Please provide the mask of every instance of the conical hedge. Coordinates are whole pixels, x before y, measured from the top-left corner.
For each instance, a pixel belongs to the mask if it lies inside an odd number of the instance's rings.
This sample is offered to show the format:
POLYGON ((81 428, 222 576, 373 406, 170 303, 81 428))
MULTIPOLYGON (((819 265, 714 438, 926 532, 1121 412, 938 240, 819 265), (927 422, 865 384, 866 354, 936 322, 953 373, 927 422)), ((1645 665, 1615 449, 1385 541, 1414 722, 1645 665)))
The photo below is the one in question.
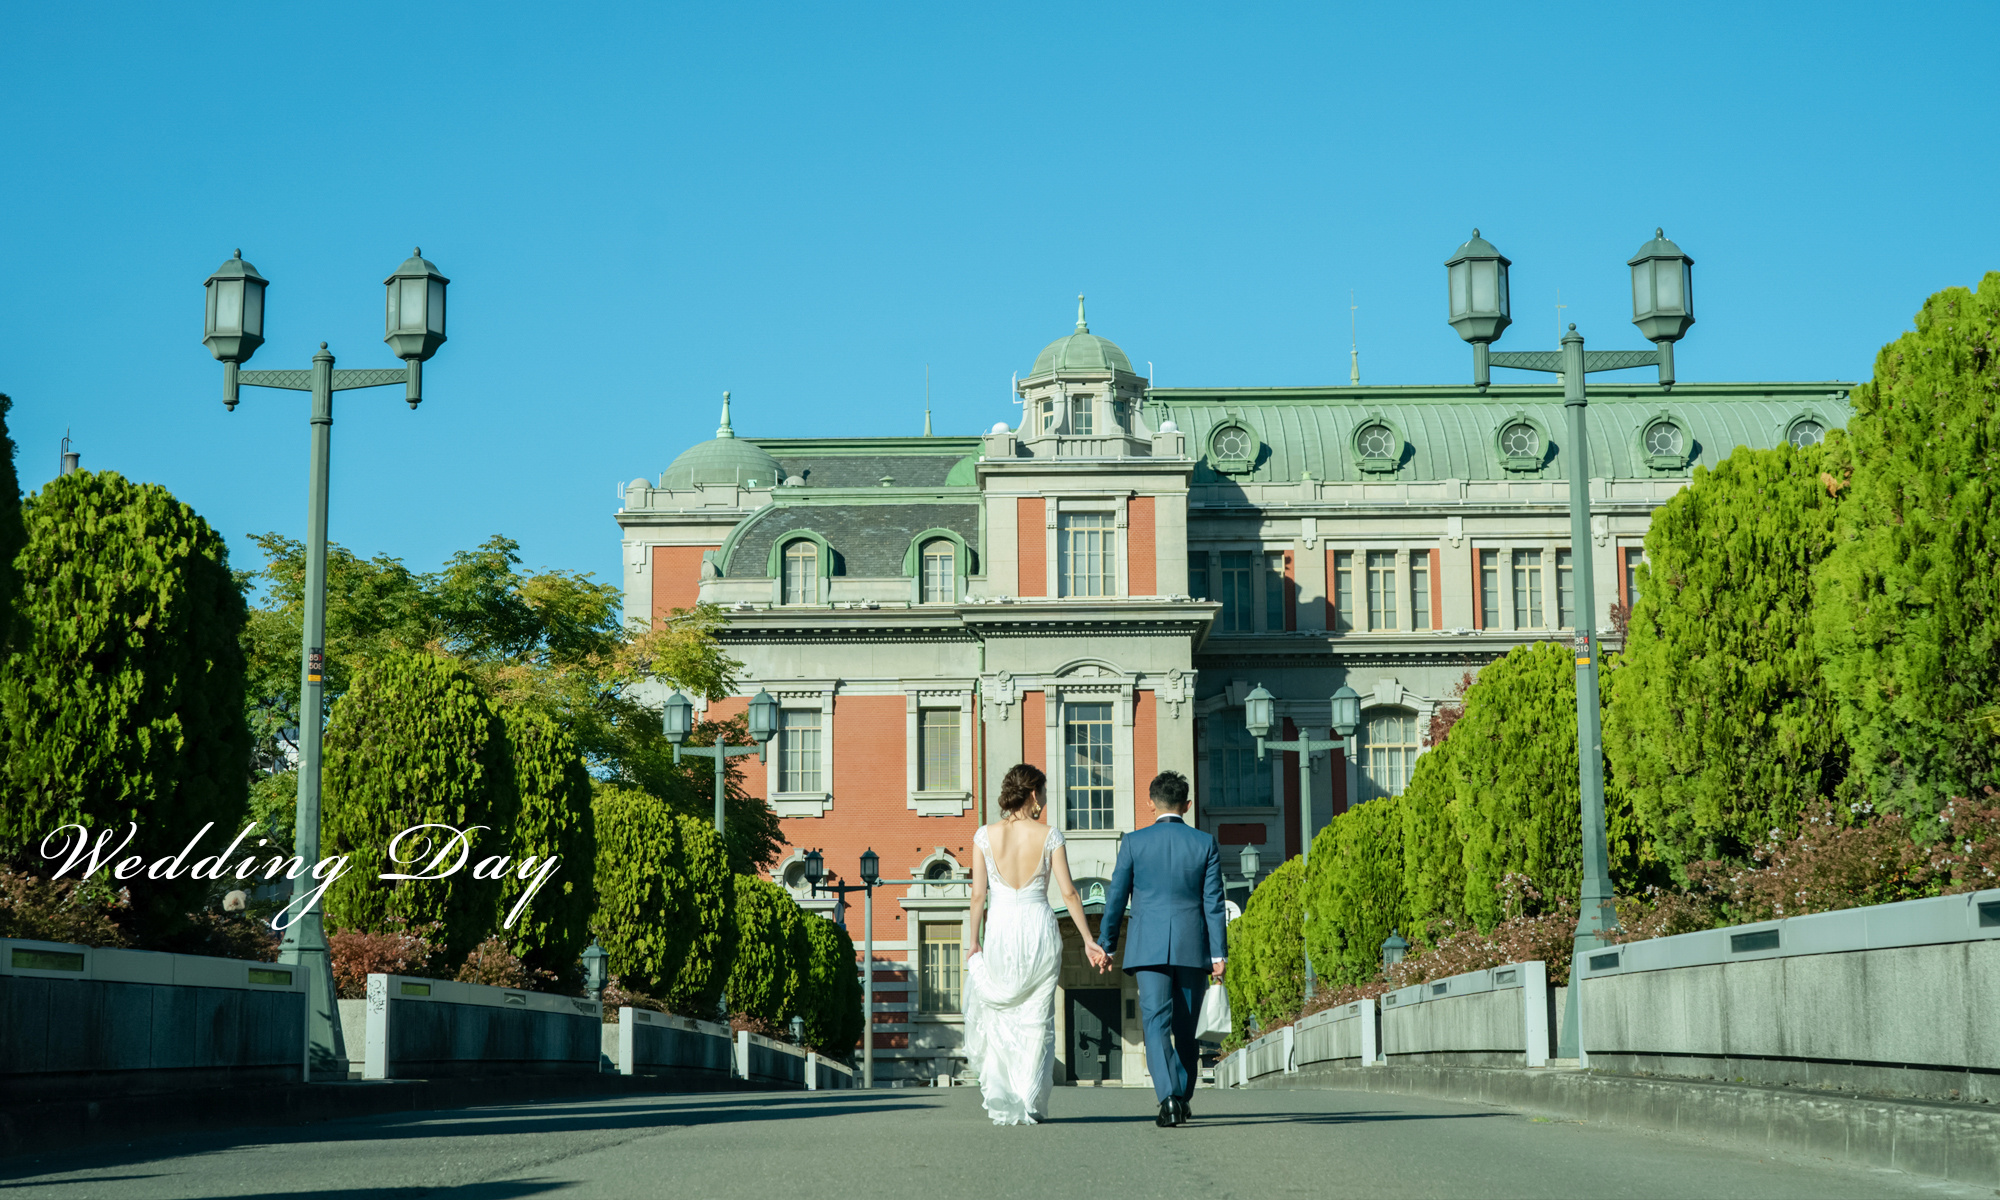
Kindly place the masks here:
MULTIPOLYGON (((519 814, 507 834, 507 850, 516 868, 533 857, 537 870, 553 856, 559 863, 505 934, 514 952, 531 967, 552 971, 564 979, 574 975, 590 937, 590 917, 596 906, 595 887, 596 845, 590 778, 571 734, 547 715, 535 708, 504 708, 500 713, 510 745, 519 814)), ((497 929, 534 882, 515 869, 503 877, 494 922, 497 929)))
POLYGON ((596 909, 590 924, 599 944, 609 953, 609 969, 631 989, 661 999, 673 1012, 712 1019, 736 955, 738 931, 736 920, 737 895, 719 837, 709 824, 675 814, 664 800, 635 789, 598 784, 593 802, 596 848, 596 909))

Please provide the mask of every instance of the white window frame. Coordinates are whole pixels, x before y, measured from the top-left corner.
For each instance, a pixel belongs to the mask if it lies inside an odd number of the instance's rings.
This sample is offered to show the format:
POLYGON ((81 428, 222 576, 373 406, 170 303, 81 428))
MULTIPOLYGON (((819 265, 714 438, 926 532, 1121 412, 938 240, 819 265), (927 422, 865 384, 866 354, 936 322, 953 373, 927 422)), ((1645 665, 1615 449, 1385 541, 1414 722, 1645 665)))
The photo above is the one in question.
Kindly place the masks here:
POLYGON ((801 681, 788 682, 783 691, 772 689, 782 710, 817 710, 820 715, 820 788, 814 791, 781 792, 782 772, 782 734, 774 736, 765 763, 767 798, 778 817, 823 817, 833 806, 832 782, 834 769, 835 740, 833 723, 835 693, 831 680, 820 686, 802 686, 801 681))
POLYGON ((912 688, 906 691, 906 783, 907 809, 921 816, 959 817, 972 807, 973 795, 970 786, 974 769, 974 714, 972 681, 964 681, 962 685, 946 687, 912 688), (920 713, 926 710, 954 710, 958 712, 960 725, 959 764, 959 789, 920 791, 922 747, 920 713))

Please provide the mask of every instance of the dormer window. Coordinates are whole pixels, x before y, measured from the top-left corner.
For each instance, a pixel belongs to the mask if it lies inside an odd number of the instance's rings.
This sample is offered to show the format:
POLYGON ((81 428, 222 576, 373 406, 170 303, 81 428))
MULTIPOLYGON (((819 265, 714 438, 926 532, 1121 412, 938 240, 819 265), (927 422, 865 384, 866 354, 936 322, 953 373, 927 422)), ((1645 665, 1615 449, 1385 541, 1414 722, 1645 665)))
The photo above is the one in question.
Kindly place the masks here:
POLYGON ((807 539, 798 539, 787 545, 783 557, 782 603, 788 605, 814 605, 819 603, 819 568, 817 544, 807 539))
POLYGON ((1074 395, 1069 398, 1069 434, 1077 436, 1092 436, 1094 432, 1094 413, 1091 396, 1086 395, 1074 395))
POLYGON ((939 538, 925 543, 921 551, 921 602, 928 604, 955 602, 955 545, 947 539, 939 538))
POLYGON ((1056 407, 1054 399, 1044 399, 1037 402, 1037 411, 1038 417, 1037 426, 1040 432, 1047 432, 1053 429, 1056 416, 1056 407))

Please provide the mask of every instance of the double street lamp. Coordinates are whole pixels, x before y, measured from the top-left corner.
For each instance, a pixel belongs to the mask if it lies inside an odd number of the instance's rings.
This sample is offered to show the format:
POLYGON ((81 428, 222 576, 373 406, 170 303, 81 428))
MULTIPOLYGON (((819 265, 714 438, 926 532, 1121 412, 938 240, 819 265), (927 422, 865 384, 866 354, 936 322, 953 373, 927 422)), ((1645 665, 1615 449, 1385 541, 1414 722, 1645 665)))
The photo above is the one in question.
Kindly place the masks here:
MULTIPOLYGON (((874 1081, 874 982, 872 901, 873 891, 878 886, 911 885, 933 881, 919 879, 881 880, 879 856, 870 848, 861 853, 859 865, 860 885, 827 884, 823 853, 816 849, 805 853, 805 875, 814 896, 824 891, 844 898, 847 892, 862 891, 864 899, 864 935, 862 952, 864 1001, 863 1057, 863 1088, 872 1089, 874 1081)), ((977 922, 984 915, 974 913, 971 919, 977 922)))
MULTIPOLYGON (((399 369, 334 370, 334 358, 323 341, 308 370, 241 370, 264 341, 266 281, 237 251, 205 281, 204 343, 224 366, 224 404, 233 412, 243 385, 309 392, 311 434, 303 623, 295 853, 308 864, 319 861, 323 714, 328 485, 333 392, 402 384, 412 411, 421 401, 422 364, 444 343, 446 278, 416 250, 384 281, 387 288, 385 341, 405 365, 399 369)), ((308 982, 308 1074, 344 1077, 346 1058, 321 913, 306 910, 318 880, 306 872, 295 881, 293 904, 298 907, 281 943, 280 961, 304 968, 308 982)))
POLYGON ((761 763, 767 761, 768 744, 776 733, 778 702, 766 691, 760 690, 749 705, 748 728, 755 745, 735 747, 726 745, 718 728, 717 741, 711 747, 691 747, 682 745, 692 730, 692 702, 677 690, 664 704, 662 720, 664 734, 673 747, 676 765, 683 754, 711 758, 714 762, 714 827, 719 836, 725 830, 726 762, 729 757, 756 753, 761 763))
MULTIPOLYGON (((1673 346, 1693 323, 1691 260, 1659 230, 1630 260, 1634 323, 1655 346, 1653 351, 1585 351, 1583 338, 1571 323, 1557 352, 1490 352, 1489 347, 1511 322, 1507 282, 1509 261, 1475 231, 1448 261, 1448 321, 1474 351, 1474 383, 1483 391, 1489 384, 1489 366, 1558 373, 1568 414, 1568 445, 1562 448, 1566 467, 1578 625, 1574 641, 1582 837, 1581 909, 1573 943, 1573 982, 1568 992, 1556 1056, 1578 1057, 1576 964, 1586 953, 1601 946, 1618 927, 1609 874, 1603 789, 1598 666, 1601 654, 1595 624, 1585 378, 1588 372, 1655 366, 1663 389, 1674 384, 1673 346)), ((1654 447, 1648 431, 1649 449, 1663 457, 1680 448, 1677 434, 1670 446, 1654 447)))
MULTIPOLYGON (((1258 760, 1262 761, 1268 749, 1298 752, 1300 771, 1300 813, 1301 861, 1307 861, 1313 833, 1312 810, 1311 757, 1314 752, 1341 748, 1347 768, 1348 802, 1354 804, 1355 758, 1354 738, 1359 722, 1359 695, 1344 684, 1329 700, 1330 729, 1340 736, 1333 740, 1314 740, 1303 735, 1293 740, 1272 740, 1267 738, 1274 723, 1274 697, 1259 684, 1245 699, 1246 728, 1256 740, 1258 760)), ((1305 963, 1304 996, 1309 1001, 1315 993, 1316 977, 1308 954, 1305 963)), ((1309 911, 1303 919, 1311 920, 1309 911)))

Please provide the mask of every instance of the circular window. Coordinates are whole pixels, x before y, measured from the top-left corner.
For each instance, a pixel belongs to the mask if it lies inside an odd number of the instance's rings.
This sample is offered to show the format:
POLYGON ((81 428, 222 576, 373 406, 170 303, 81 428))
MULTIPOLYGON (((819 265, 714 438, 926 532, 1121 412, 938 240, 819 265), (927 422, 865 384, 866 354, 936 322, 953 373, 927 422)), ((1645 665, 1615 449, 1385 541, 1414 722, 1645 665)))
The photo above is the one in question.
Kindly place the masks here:
POLYGON ((1825 428, 1817 422, 1809 419, 1803 419, 1793 424, 1787 435, 1788 442, 1797 449, 1819 444, 1825 439, 1825 428))
POLYGON ((1517 422, 1506 427, 1501 434, 1501 445, 1504 453, 1509 456, 1532 457, 1536 456, 1540 449, 1540 437, 1536 430, 1530 425, 1524 422, 1517 422))
POLYGON ((806 886, 805 874, 806 868, 804 862, 793 862, 786 867, 783 873, 783 882, 786 887, 792 889, 798 889, 806 886))
POLYGON ((1255 458, 1256 443, 1247 430, 1240 426, 1230 425, 1218 429, 1211 437, 1211 449, 1213 457, 1218 460, 1246 461, 1255 458))
POLYGON ((1395 436, 1388 426, 1380 423, 1373 423, 1361 429, 1356 438, 1356 443, 1363 458, 1380 459, 1391 459, 1399 456, 1400 447, 1395 436))
POLYGON ((925 871, 925 879, 932 881, 945 881, 953 878, 953 867, 949 861, 940 860, 929 865, 925 871))
POLYGON ((1683 434, 1679 427, 1671 421, 1659 420, 1648 426, 1644 435, 1644 444, 1648 454, 1661 457, 1681 457, 1684 452, 1683 434))

